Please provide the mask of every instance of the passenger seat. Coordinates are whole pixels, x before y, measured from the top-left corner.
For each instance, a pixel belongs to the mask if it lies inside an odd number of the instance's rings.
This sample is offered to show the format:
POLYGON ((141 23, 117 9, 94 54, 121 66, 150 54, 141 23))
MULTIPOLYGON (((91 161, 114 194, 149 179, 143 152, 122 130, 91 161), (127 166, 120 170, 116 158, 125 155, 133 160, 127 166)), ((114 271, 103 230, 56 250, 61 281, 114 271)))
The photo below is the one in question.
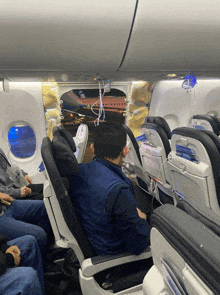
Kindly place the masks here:
POLYGON ((169 294, 184 295, 188 294, 193 295, 208 295, 220 294, 220 283, 219 279, 220 275, 220 236, 216 233, 220 230, 213 230, 210 226, 218 228, 220 223, 220 218, 215 217, 215 222, 209 219, 208 213, 204 215, 205 222, 188 214, 193 210, 191 206, 187 213, 177 207, 165 204, 154 211, 151 217, 151 223, 152 227, 151 234, 151 244, 154 264, 144 278, 143 287, 143 294, 148 295, 169 294))
POLYGON ((169 127, 167 123, 164 118, 160 117, 147 117, 144 124, 141 127, 141 132, 145 137, 145 141, 140 143, 140 152, 143 165, 144 174, 150 175, 151 183, 149 192, 162 204, 167 203, 176 204, 175 194, 172 192, 172 188, 170 184, 170 179, 169 172, 167 166, 167 157, 171 150, 170 145, 169 139, 171 138, 171 132, 169 127))
POLYGON ((168 167, 171 178, 171 184, 173 189, 178 196, 183 199, 192 200, 203 206, 206 206, 218 214, 220 214, 220 164, 219 143, 217 147, 213 140, 213 139, 217 140, 215 136, 210 134, 210 131, 202 131, 186 127, 181 127, 173 130, 171 140, 171 151, 168 157, 168 167))
POLYGON ((208 130, 214 132, 218 137, 219 135, 220 127, 220 123, 216 117, 208 115, 201 115, 197 114, 199 115, 195 115, 190 119, 189 126, 190 127, 196 129, 202 130, 203 129, 208 130))

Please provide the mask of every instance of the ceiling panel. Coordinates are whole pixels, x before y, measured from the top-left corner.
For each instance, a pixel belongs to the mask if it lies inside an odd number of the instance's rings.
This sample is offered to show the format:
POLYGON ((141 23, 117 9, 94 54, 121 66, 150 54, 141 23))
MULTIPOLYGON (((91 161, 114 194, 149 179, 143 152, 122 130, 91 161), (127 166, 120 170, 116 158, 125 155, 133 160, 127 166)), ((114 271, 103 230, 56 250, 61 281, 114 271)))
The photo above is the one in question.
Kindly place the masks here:
POLYGON ((68 71, 79 72, 90 71, 94 73, 99 73, 103 71, 115 71, 119 66, 122 59, 127 42, 135 9, 136 1, 132 0, 109 1, 103 0, 82 0, 78 1, 72 0, 65 0, 61 1, 53 0, 40 0, 36 1, 24 0, 12 0, 8 1, 0 0, 0 66, 1 72, 6 70, 41 71, 68 71))
POLYGON ((211 72, 218 71, 220 67, 220 19, 219 15, 220 7, 220 0, 193 1, 189 0, 182 1, 172 0, 160 0, 148 1, 140 0, 138 6, 134 27, 127 53, 123 64, 120 71, 170 71, 171 73, 177 71, 195 71, 199 74, 203 72, 211 72))

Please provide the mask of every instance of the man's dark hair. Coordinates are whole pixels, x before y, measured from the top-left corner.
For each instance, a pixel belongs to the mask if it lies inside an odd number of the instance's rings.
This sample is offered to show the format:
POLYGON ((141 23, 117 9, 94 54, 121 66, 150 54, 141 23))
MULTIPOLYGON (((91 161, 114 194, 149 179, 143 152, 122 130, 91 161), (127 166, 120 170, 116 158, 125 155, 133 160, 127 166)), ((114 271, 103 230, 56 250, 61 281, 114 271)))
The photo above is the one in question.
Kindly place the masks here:
POLYGON ((124 128, 121 124, 117 123, 112 123, 104 122, 99 124, 99 125, 95 127, 93 136, 93 140, 95 152, 95 156, 99 158, 104 158, 115 159, 119 156, 123 149, 126 145, 126 132, 124 128))

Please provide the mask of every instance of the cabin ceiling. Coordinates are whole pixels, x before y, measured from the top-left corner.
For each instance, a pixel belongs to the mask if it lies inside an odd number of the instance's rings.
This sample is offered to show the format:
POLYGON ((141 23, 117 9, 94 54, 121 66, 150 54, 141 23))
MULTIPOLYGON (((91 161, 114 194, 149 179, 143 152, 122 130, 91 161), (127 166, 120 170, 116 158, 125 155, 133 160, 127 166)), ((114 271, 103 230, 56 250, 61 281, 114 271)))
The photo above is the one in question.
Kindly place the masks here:
POLYGON ((14 81, 16 80, 53 79, 58 82, 75 81, 88 82, 100 77, 118 81, 146 80, 151 81, 166 79, 168 74, 176 74, 175 78, 179 78, 191 71, 199 77, 210 78, 220 78, 220 20, 219 16, 220 6, 220 0, 199 1, 157 0, 152 1, 142 0, 113 0, 109 1, 103 0, 62 0, 40 0, 36 1, 24 0, 14 0, 6 1, 0 0, 0 77, 14 81))

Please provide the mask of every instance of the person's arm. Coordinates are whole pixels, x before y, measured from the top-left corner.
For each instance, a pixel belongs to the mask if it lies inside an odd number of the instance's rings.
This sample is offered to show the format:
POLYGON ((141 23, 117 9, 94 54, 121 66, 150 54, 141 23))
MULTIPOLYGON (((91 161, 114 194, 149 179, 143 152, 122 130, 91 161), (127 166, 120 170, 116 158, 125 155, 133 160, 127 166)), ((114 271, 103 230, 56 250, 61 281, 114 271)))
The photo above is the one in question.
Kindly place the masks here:
POLYGON ((10 196, 9 195, 4 193, 0 193, 0 203, 5 205, 10 206, 14 201, 14 199, 10 196))
POLYGON ((122 236, 124 240, 126 245, 127 251, 131 252, 137 255, 143 252, 150 244, 150 226, 148 222, 144 218, 140 218, 134 198, 129 188, 118 185, 112 189, 108 196, 106 206, 106 213, 111 215, 115 220, 116 228, 117 232, 122 236))
POLYGON ((4 186, 4 185, 0 183, 0 192, 3 193, 7 194, 15 198, 21 198, 21 188, 16 188, 4 186))
POLYGON ((32 180, 27 173, 24 175, 25 180, 30 184, 32 184, 32 180))
POLYGON ((10 248, 7 244, 7 238, 5 236, 1 235, 0 236, 0 275, 1 275, 5 272, 8 267, 14 267, 15 265, 14 260, 15 262, 13 254, 9 253, 6 253, 7 249, 11 249, 10 248))
POLYGON ((13 267, 14 265, 14 258, 12 254, 10 253, 6 253, 6 254, 2 252, 0 252, 0 275, 4 274, 7 268, 9 267, 13 267))

